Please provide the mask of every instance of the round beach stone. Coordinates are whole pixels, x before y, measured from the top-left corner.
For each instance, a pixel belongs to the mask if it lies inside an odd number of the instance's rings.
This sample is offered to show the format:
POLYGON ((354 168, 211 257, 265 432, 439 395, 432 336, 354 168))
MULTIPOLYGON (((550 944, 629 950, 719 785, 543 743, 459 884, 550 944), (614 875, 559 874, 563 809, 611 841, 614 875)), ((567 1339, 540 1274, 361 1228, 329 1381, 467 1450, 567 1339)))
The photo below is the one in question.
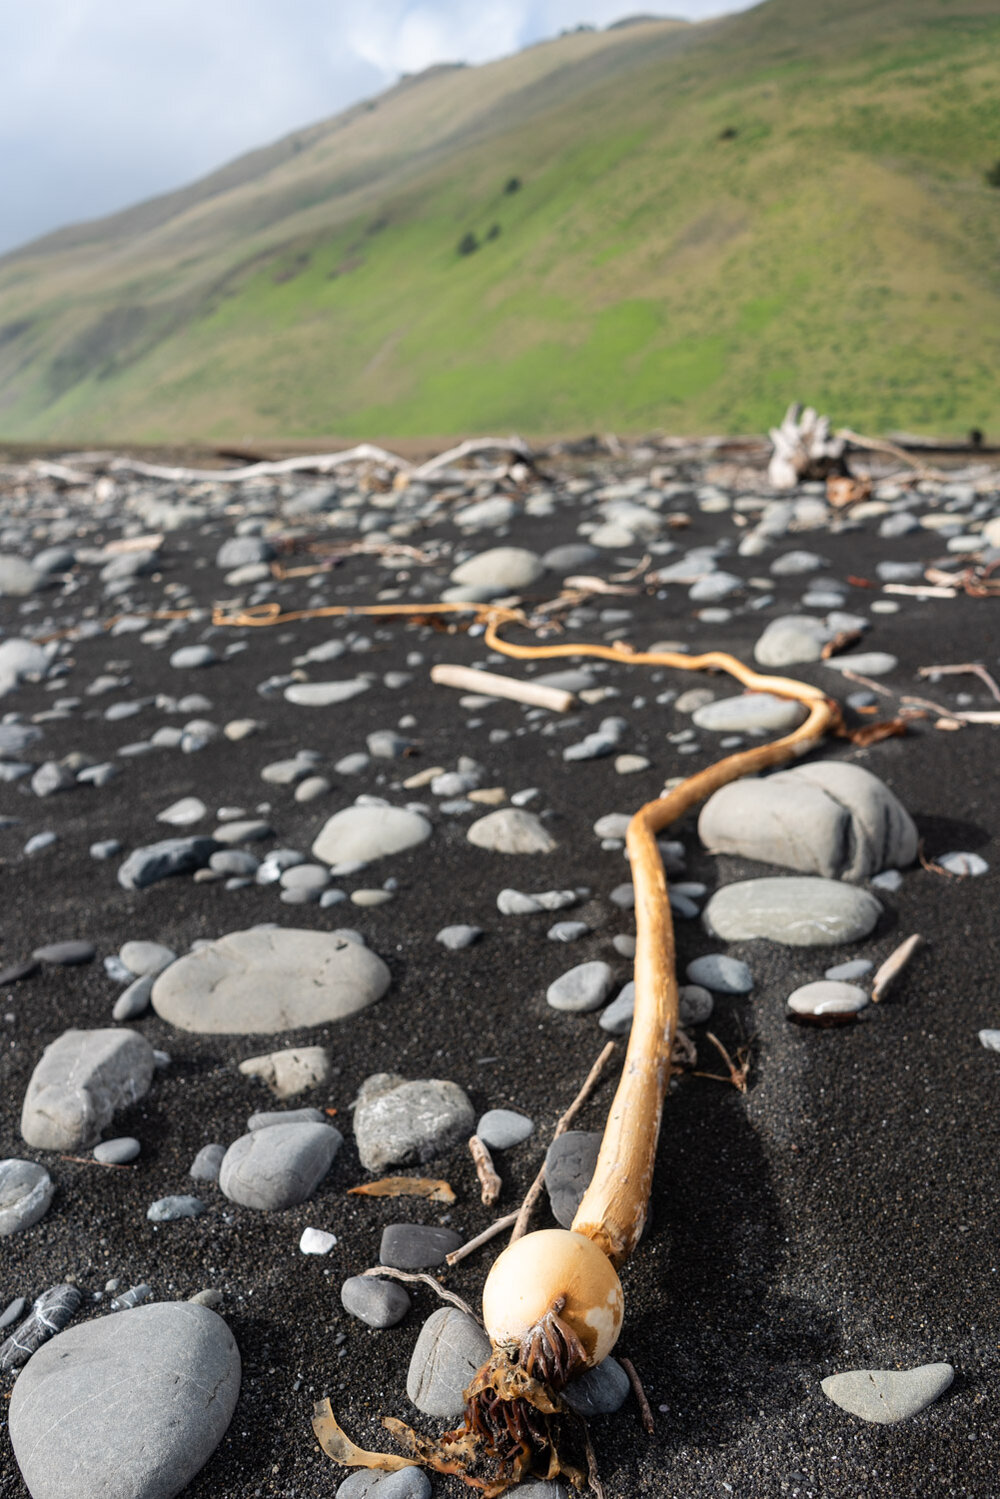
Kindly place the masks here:
POLYGON ((561 975, 549 985, 546 994, 547 1003, 555 1009, 568 1012, 588 1012, 599 1008, 607 999, 614 985, 614 974, 610 965, 600 960, 596 960, 577 965, 561 975))
POLYGON ((691 961, 686 968, 686 975, 692 984, 703 986, 708 990, 723 994, 740 995, 751 992, 753 985, 753 975, 747 964, 730 956, 719 954, 709 954, 691 961))
POLYGON ((790 994, 787 1002, 790 1010, 799 1016, 818 1017, 855 1014, 869 1004, 869 997, 863 989, 850 983, 824 979, 801 986, 790 994))
POLYGON ((453 1230, 439 1226, 404 1222, 384 1226, 380 1242, 379 1260, 382 1265, 406 1271, 435 1268, 444 1265, 448 1254, 460 1247, 463 1238, 453 1230))
POLYGON ((805 708, 798 701, 778 697, 768 693, 756 692, 713 701, 697 709, 692 716, 693 724, 709 731, 741 733, 754 729, 787 733, 799 726, 807 716, 805 708))
POLYGON ((515 1111, 507 1109, 492 1109, 485 1112, 478 1121, 476 1132, 486 1145, 491 1149, 508 1149, 522 1142, 530 1136, 535 1128, 531 1119, 515 1111))
POLYGON ((219 1185, 225 1197, 243 1206, 264 1211, 273 1211, 296 1205, 306 1200, 327 1174, 344 1137, 331 1125, 308 1122, 274 1124, 251 1131, 233 1143, 227 1151, 220 1168, 219 1185))
POLYGON ((120 950, 119 956, 127 968, 137 976, 157 975, 178 958, 176 952, 170 948, 154 941, 133 940, 125 943, 120 950))
POLYGON ((341 1302, 348 1313, 372 1328, 385 1328, 397 1325, 407 1314, 411 1307, 411 1299, 405 1287, 394 1281, 371 1276, 353 1276, 344 1281, 341 1290, 341 1302))
POLYGON ((159 975, 152 990, 152 1003, 159 1016, 181 1029, 201 1033, 234 1034, 268 1034, 343 1019, 368 1007, 383 995, 391 982, 389 970, 379 957, 366 948, 334 933, 286 928, 270 928, 231 933, 179 959, 159 975))
POLYGON ((545 571, 545 566, 535 553, 526 549, 514 547, 498 547, 478 554, 455 568, 451 574, 451 581, 456 584, 491 588, 498 592, 526 587, 538 580, 545 571))
POLYGON ((7 1237, 27 1229, 42 1218, 50 1206, 54 1192, 54 1185, 47 1171, 40 1164, 14 1158, 0 1160, 0 1238, 7 1237))
POLYGON ((133 1137, 122 1136, 98 1144, 93 1151, 94 1159, 104 1164, 120 1165, 129 1163, 138 1157, 141 1151, 140 1141, 133 1137))
POLYGON ((836 881, 810 877, 789 877, 754 880, 725 886, 713 895, 703 913, 703 924, 710 934, 730 942, 764 937, 791 946, 830 946, 857 940, 872 931, 883 909, 869 892, 836 881))
POLYGON ((451 1417, 459 1415, 464 1407, 463 1392, 491 1354, 491 1345, 486 1333, 472 1317, 454 1307, 444 1307, 432 1313, 424 1323, 413 1351, 407 1377, 407 1395, 420 1411, 430 1416, 451 1417))
POLYGON ((353 863, 363 864, 418 846, 430 837, 432 829, 430 823, 419 813, 387 806, 352 806, 337 813, 326 822, 312 846, 312 855, 330 865, 353 863))
POLYGON ((240 1387, 240 1356, 228 1325, 210 1309, 185 1302, 159 1302, 104 1316, 66 1329, 38 1350, 18 1377, 8 1408, 10 1437, 24 1482, 35 1499, 174 1499, 205 1464, 221 1440, 232 1418, 240 1387))
POLYGON ((809 616, 784 616, 770 622, 755 644, 754 657, 763 666, 774 668, 820 661, 823 647, 834 633, 823 620, 809 616))
POLYGON ((546 854, 557 848, 556 843, 538 816, 523 809, 512 807, 498 810, 483 817, 472 823, 467 832, 468 841, 477 847, 507 854, 546 854))
POLYGON ((199 1217, 207 1210, 203 1201, 195 1196, 187 1195, 170 1195, 153 1202, 147 1210, 146 1216, 149 1221, 158 1223, 179 1221, 199 1217))
POLYGON ((391 1473, 359 1470, 351 1474, 336 1490, 336 1499, 430 1499, 432 1488, 429 1477, 423 1469, 416 1467, 408 1467, 391 1473))

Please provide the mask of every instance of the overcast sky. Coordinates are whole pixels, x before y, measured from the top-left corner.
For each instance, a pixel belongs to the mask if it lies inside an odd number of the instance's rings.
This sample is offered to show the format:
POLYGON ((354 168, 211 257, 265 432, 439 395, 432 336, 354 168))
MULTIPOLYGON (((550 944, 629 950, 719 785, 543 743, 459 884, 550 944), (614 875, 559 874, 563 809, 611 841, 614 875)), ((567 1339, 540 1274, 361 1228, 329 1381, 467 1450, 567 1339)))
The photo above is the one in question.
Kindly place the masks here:
POLYGON ((657 4, 634 0, 0 0, 0 252, 67 223, 99 216, 191 181, 235 156, 386 88, 400 75, 443 61, 479 62, 500 56, 583 21, 601 26, 630 13, 653 12, 698 19, 746 8, 755 0, 683 0, 657 4))

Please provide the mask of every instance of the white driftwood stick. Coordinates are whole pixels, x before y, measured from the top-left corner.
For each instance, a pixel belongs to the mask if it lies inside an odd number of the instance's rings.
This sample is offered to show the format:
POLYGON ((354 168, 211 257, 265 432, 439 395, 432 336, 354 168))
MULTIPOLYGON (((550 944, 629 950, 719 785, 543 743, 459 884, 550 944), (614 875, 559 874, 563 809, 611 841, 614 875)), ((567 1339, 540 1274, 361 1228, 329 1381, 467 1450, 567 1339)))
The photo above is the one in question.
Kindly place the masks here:
POLYGON ((157 478, 172 482, 193 482, 208 481, 226 483, 238 483, 252 478, 274 476, 297 472, 327 473, 347 464, 366 461, 380 463, 393 469, 409 472, 412 466, 408 461, 372 444, 363 444, 341 452, 318 455, 306 455, 275 461, 264 461, 230 469, 203 469, 159 466, 128 458, 115 458, 106 467, 113 473, 134 473, 144 477, 157 478))
POLYGON ((480 438, 467 440, 453 448, 427 461, 412 471, 410 478, 418 481, 428 478, 440 470, 449 468, 451 464, 464 458, 478 453, 498 451, 512 453, 523 459, 530 461, 533 455, 529 445, 519 436, 513 435, 507 439, 495 438, 480 438))
POLYGON ((576 702, 574 694, 538 683, 522 681, 506 675, 490 673, 458 665, 440 664, 430 669, 431 680, 438 684, 492 697, 503 698, 559 712, 567 712, 576 702))
POLYGON ((958 596, 955 589, 942 586, 924 585, 912 585, 893 583, 883 584, 882 591, 886 593, 910 596, 921 598, 947 598, 952 599, 958 596))

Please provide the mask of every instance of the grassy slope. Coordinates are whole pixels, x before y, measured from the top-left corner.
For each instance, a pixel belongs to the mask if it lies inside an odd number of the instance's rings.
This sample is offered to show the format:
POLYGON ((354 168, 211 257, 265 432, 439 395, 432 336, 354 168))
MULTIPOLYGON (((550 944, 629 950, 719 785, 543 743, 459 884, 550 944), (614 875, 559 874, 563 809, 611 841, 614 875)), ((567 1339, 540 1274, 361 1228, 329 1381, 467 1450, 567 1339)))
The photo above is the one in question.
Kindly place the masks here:
POLYGON ((0 263, 0 359, 0 435, 91 439, 460 433, 512 425, 530 433, 582 428, 762 429, 797 395, 858 426, 947 431, 996 426, 995 372, 1000 354, 1000 276, 995 259, 1000 197, 982 175, 1000 153, 1000 0, 771 0, 756 10, 707 27, 652 26, 562 39, 485 68, 438 73, 236 165, 219 184, 66 236, 54 236, 0 263), (468 229, 482 235, 496 222, 502 233, 465 258, 454 247, 468 229), (502 192, 512 173, 523 179, 521 192, 502 192))

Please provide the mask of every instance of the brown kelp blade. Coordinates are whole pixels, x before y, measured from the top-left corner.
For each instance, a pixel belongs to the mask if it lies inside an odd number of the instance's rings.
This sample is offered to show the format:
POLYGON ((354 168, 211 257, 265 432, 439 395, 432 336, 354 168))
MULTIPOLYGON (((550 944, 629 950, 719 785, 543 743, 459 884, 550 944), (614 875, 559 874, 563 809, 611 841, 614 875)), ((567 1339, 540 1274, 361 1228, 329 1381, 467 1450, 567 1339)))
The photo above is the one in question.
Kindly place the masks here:
POLYGON ((357 1446, 345 1433, 335 1418, 328 1398, 315 1403, 312 1424, 316 1438, 325 1454, 340 1466, 359 1467, 389 1472, 420 1464, 412 1459, 392 1454, 371 1452, 357 1446))
POLYGON ((349 1194, 379 1197, 395 1197, 411 1195, 450 1205, 456 1201, 456 1195, 449 1183, 443 1180, 402 1176, 395 1176, 364 1183, 348 1189, 349 1194))

